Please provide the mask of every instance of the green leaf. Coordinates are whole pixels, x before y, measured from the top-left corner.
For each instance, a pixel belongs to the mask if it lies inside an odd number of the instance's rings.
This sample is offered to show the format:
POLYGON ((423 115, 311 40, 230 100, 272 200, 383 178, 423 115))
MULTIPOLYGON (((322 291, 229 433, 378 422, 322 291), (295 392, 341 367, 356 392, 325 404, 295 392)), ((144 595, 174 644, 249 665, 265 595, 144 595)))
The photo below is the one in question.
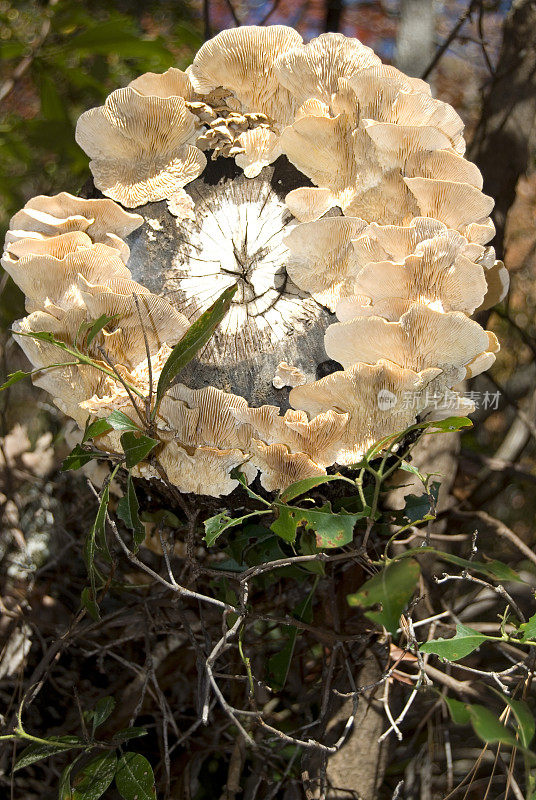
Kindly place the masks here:
POLYGON ((281 493, 280 498, 282 502, 287 503, 320 485, 328 482, 337 481, 344 481, 351 484, 355 487, 355 482, 340 475, 322 475, 301 480, 294 483, 289 486, 281 493))
POLYGON ((524 582, 516 572, 507 565, 497 560, 492 560, 483 562, 465 559, 429 546, 423 546, 409 549, 393 558, 393 560, 400 560, 409 557, 417 557, 425 554, 432 553, 442 560, 459 566, 464 569, 483 574, 493 579, 503 581, 524 582))
POLYGON ((2 391, 17 383, 22 380, 31 375, 31 372, 25 372, 18 369, 16 372, 8 374, 8 378, 0 387, 0 391, 2 391))
POLYGON ((133 727, 125 729, 119 731, 113 735, 113 741, 121 742, 147 735, 147 730, 143 728, 139 727, 133 727))
POLYGON ((66 458, 62 461, 61 471, 77 470, 92 460, 99 459, 107 459, 107 454, 103 452, 88 451, 79 444, 77 444, 66 458))
POLYGON ((412 524, 434 518, 435 514, 435 506, 437 502, 440 485, 438 482, 434 482, 430 487, 429 491, 419 496, 413 495, 407 496, 405 507, 402 513, 405 518, 412 524))
POLYGON ((82 746, 84 745, 79 738, 74 736, 64 736, 62 737, 52 737, 47 740, 48 744, 30 744, 20 755, 16 761, 13 770, 14 772, 19 770, 48 757, 82 746))
POLYGON ((536 730, 536 723, 532 712, 529 705, 524 701, 514 699, 494 688, 490 687, 511 709, 515 717, 518 724, 517 730, 521 743, 525 749, 529 747, 534 737, 536 730))
POLYGON ((185 334, 175 346, 171 352, 163 368, 159 378, 157 389, 155 407, 153 414, 156 414, 160 401, 172 384, 174 379, 179 373, 207 343, 229 310, 232 298, 238 286, 235 284, 224 291, 214 303, 193 323, 185 334))
POLYGON ((90 326, 86 336, 86 347, 89 348, 93 341, 96 337, 108 324, 116 319, 120 315, 109 316, 103 313, 99 318, 95 320, 91 326, 90 326))
POLYGON ((303 524, 305 528, 313 530, 316 536, 316 543, 318 548, 328 548, 341 547, 351 542, 353 538, 354 528, 358 520, 364 517, 362 513, 358 514, 334 513, 330 511, 317 510, 311 511, 291 506, 287 506, 281 503, 275 503, 274 506, 278 514, 277 518, 271 526, 271 530, 287 542, 293 543, 296 538, 297 528, 303 524))
POLYGON ((98 607, 96 603, 97 592, 96 587, 96 571, 94 563, 95 555, 98 547, 109 557, 109 553, 106 541, 105 523, 109 500, 109 492, 110 480, 103 488, 98 510, 95 520, 87 534, 84 544, 83 554, 90 581, 91 593, 91 599, 94 599, 98 614, 98 607))
POLYGON ((208 546, 213 546, 217 539, 227 530, 233 527, 240 525, 246 520, 253 518, 259 515, 268 514, 272 512, 265 510, 259 510, 238 518, 230 518, 226 512, 222 512, 204 521, 205 533, 204 539, 208 546))
POLYGON ((92 729, 94 734, 97 728, 105 722, 110 716, 115 708, 116 702, 114 698, 110 696, 107 696, 99 699, 92 713, 92 729))
MULTIPOLYGON (((287 640, 281 651, 272 656, 268 661, 268 670, 271 688, 279 692, 284 688, 288 675, 299 631, 297 627, 293 626, 283 626, 281 631, 288 634, 287 640)), ((307 596, 298 606, 292 614, 297 620, 308 622, 312 622, 311 604, 317 584, 316 581, 307 596)))
POLYGON ((132 468, 145 459, 150 452, 158 445, 158 441, 144 435, 136 435, 134 432, 128 431, 121 435, 120 439, 126 459, 126 465, 128 469, 132 468))
POLYGON ((119 760, 115 780, 117 789, 123 800, 155 800, 156 794, 154 783, 154 776, 152 768, 149 762, 140 754, 129 752, 122 756, 119 760))
POLYGON ((117 515, 133 533, 133 538, 134 552, 138 551, 139 547, 145 538, 145 528, 140 519, 139 514, 139 506, 132 478, 129 471, 127 481, 127 492, 119 501, 117 507, 117 515))
POLYGON ((491 743, 496 743, 498 742, 511 745, 516 745, 515 735, 495 717, 494 713, 486 707, 481 705, 468 705, 471 722, 476 733, 484 742, 491 743))
POLYGON ((368 608, 379 604, 382 609, 365 611, 365 616, 372 621, 382 626, 393 635, 399 626, 400 617, 413 596, 420 574, 420 568, 418 562, 413 559, 406 559, 402 561, 390 562, 381 572, 368 580, 357 593, 348 595, 347 599, 350 606, 368 608))
POLYGON ((132 431, 139 432, 140 428, 136 423, 125 414, 119 410, 115 410, 107 417, 106 421, 114 430, 121 431, 132 431))
POLYGON ((86 610, 89 615, 94 621, 98 621, 100 618, 100 614, 98 605, 92 596, 90 587, 85 587, 81 593, 81 604, 86 610))
POLYGON ((111 52, 122 58, 153 58, 164 69, 172 63, 173 57, 161 40, 154 40, 142 39, 138 33, 125 25, 119 25, 117 19, 101 22, 88 27, 62 42, 62 53, 87 53, 91 55, 98 54, 108 56, 111 52))
POLYGON ((423 643, 419 648, 422 652, 435 654, 449 661, 456 661, 468 655, 474 651, 485 641, 495 640, 497 637, 490 637, 475 630, 461 624, 457 624, 455 636, 449 639, 440 638, 423 643))
POLYGON ((523 634, 522 638, 522 642, 527 642, 536 639, 536 614, 532 615, 527 622, 519 625, 519 629, 523 634))
POLYGON ((76 776, 73 782, 74 788, 72 795, 72 800, 99 800, 111 784, 114 778, 117 766, 117 757, 114 751, 97 756, 89 762, 76 776))
POLYGON ((444 697, 445 701, 448 707, 452 719, 455 724, 464 725, 470 723, 470 713, 467 704, 450 697, 444 697))
POLYGON ((72 771, 81 757, 79 756, 69 763, 64 769, 61 774, 58 786, 58 800, 72 800, 72 793, 70 777, 72 771))
POLYGON ((91 423, 86 426, 83 436, 82 440, 82 444, 86 443, 89 440, 109 432, 112 428, 106 419, 97 419, 91 423))
POLYGON ((433 421, 423 425, 427 428, 432 428, 444 432, 454 432, 462 430, 464 428, 473 426, 472 421, 466 417, 450 417, 446 419, 433 421))

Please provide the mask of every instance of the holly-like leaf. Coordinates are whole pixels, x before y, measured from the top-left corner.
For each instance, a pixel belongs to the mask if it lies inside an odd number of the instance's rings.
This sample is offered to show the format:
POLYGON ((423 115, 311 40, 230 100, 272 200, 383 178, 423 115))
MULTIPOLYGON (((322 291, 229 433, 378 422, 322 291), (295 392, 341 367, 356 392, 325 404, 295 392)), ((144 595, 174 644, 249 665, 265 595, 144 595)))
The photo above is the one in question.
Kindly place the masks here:
POLYGON ((121 435, 120 439, 125 455, 126 468, 130 469, 145 459, 152 450, 158 445, 158 441, 142 434, 138 435, 131 431, 127 431, 121 435))
POLYGON ((412 495, 407 496, 403 515, 409 522, 413 524, 417 522, 433 519, 435 515, 435 506, 437 502, 440 485, 438 482, 434 482, 430 487, 429 491, 424 493, 420 496, 412 495))
POLYGON ((354 529, 358 520, 364 517, 362 513, 357 514, 335 513, 331 511, 319 510, 307 510, 278 503, 274 503, 278 514, 277 518, 271 526, 272 531, 289 543, 293 543, 296 539, 297 529, 300 525, 315 532, 317 548, 330 548, 341 547, 352 542, 354 529))
POLYGON ((449 639, 440 638, 426 642, 419 647, 422 652, 435 654, 449 661, 457 661, 475 651, 483 642, 495 640, 497 638, 488 636, 461 624, 457 624, 455 636, 449 639))
POLYGON ((348 595, 347 599, 350 606, 371 609, 365 611, 365 616, 372 621, 382 626, 393 635, 399 626, 400 617, 410 601, 414 593, 420 574, 420 568, 418 562, 412 559, 391 562, 379 573, 368 580, 357 593, 348 595), (377 605, 381 606, 379 611, 371 608, 377 605))
POLYGON ((196 355, 206 345, 229 310, 232 299, 237 289, 236 284, 225 290, 211 306, 194 322, 173 349, 164 365, 158 381, 155 408, 153 413, 155 416, 162 398, 171 386, 175 378, 180 372, 196 355))
POLYGON ((152 768, 148 760, 141 755, 136 753, 129 752, 122 756, 119 760, 115 777, 116 787, 123 800, 155 800, 156 796, 154 776, 152 768))
POLYGON ((114 778, 117 766, 117 758, 116 753, 112 751, 100 755, 91 760, 76 776, 73 781, 72 800, 99 800, 111 784, 114 778))
POLYGON ((130 473, 128 473, 126 494, 119 500, 117 507, 117 515, 133 533, 134 552, 138 551, 140 544, 145 540, 145 528, 140 519, 139 514, 139 506, 132 478, 130 473))
POLYGON ((69 750, 83 746, 83 744, 79 738, 74 736, 65 736, 61 737, 51 737, 46 744, 35 743, 28 746, 20 755, 16 761, 13 770, 15 772, 32 764, 49 757, 69 750))
POLYGON ((83 553, 90 582, 91 598, 95 603, 97 613, 98 609, 96 602, 97 593, 96 586, 97 573, 94 562, 98 546, 109 559, 110 557, 106 541, 105 523, 109 500, 109 492, 110 480, 103 488, 98 510, 95 520, 87 534, 85 539, 83 553))
POLYGON ((113 740, 117 742, 122 742, 126 741, 143 736, 147 735, 147 730, 143 728, 139 727, 132 727, 125 729, 121 730, 114 734, 113 740))

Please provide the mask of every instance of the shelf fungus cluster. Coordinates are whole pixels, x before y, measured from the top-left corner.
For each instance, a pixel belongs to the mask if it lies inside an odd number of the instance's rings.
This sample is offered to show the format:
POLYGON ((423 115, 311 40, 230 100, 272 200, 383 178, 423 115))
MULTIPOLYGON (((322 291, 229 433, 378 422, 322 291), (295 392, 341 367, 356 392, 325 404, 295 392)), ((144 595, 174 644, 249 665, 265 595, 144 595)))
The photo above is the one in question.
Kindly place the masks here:
MULTIPOLYGON (((475 311, 495 304, 507 290, 507 275, 488 243, 493 238, 492 199, 483 193, 480 171, 464 157, 463 124, 455 109, 431 96, 429 86, 386 65, 360 41, 329 33, 304 44, 298 32, 283 26, 228 29, 203 45, 187 70, 143 75, 79 118, 75 139, 89 157, 94 187, 88 199, 64 193, 33 198, 12 219, 1 264, 26 294, 28 315, 16 324, 21 334, 47 331, 72 344, 82 325, 105 315, 114 318, 91 343, 91 356, 111 365, 144 395, 160 372, 172 347, 227 286, 238 285, 230 310, 205 350, 183 370, 160 406, 157 417, 158 459, 172 482, 182 491, 219 496, 236 488, 235 467, 270 491, 341 465, 352 465, 373 442, 398 432, 429 411, 447 416, 471 409, 456 393, 457 384, 491 366, 498 348, 497 338, 470 318, 475 311)), ((20 335, 19 342, 36 368, 59 364, 36 379, 80 426, 117 408, 135 419, 131 401, 120 382, 88 365, 77 365, 51 342, 20 335)), ((99 445, 107 451, 119 449, 117 433, 100 436, 99 445)), ((151 460, 137 468, 140 476, 158 477, 151 460)))

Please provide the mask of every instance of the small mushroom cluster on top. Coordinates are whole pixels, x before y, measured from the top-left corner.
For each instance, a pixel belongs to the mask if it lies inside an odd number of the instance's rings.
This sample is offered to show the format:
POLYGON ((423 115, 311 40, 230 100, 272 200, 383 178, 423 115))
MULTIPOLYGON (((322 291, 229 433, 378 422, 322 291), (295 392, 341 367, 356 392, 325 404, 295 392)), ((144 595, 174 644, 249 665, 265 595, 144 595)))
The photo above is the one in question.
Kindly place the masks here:
MULTIPOLYGON (((202 46, 186 72, 172 68, 161 75, 148 73, 110 95, 103 106, 82 114, 75 137, 88 156, 95 186, 106 198, 88 200, 65 193, 34 198, 12 218, 1 263, 26 295, 28 316, 16 323, 21 333, 47 331, 72 344, 83 324, 105 314, 113 319, 90 344, 93 357, 110 365, 142 393, 148 393, 150 377, 156 380, 171 349, 191 324, 171 298, 153 292, 132 279, 126 238, 145 222, 142 216, 127 210, 164 200, 177 221, 195 217, 195 203, 187 187, 204 173, 207 157, 233 159, 249 180, 283 155, 303 175, 303 184, 286 194, 285 205, 294 218, 285 237, 286 254, 280 266, 302 295, 337 315, 325 333, 325 354, 343 367, 318 380, 305 380, 295 365, 280 362, 273 385, 284 390, 291 407, 283 415, 276 405, 253 406, 248 398, 211 386, 196 389, 177 382, 161 403, 157 420, 159 462, 180 491, 219 496, 238 486, 230 471, 239 467, 250 483, 260 471, 262 485, 271 492, 297 480, 324 473, 329 466, 354 464, 372 443, 404 429, 455 386, 492 365, 499 342, 469 316, 500 301, 508 287, 507 273, 488 243, 494 235, 491 198, 482 193, 481 172, 464 158, 463 122, 451 106, 431 97, 429 85, 382 64, 377 56, 357 40, 327 33, 306 44, 291 27, 241 27, 223 32, 202 46)), ((83 426, 89 416, 103 417, 116 408, 135 418, 125 386, 88 365, 69 364, 42 373, 35 381, 50 392, 58 406, 83 426)), ((36 369, 73 360, 49 342, 22 336, 18 340, 36 369)), ((118 433, 101 435, 98 446, 111 451, 120 449, 118 433)), ((444 415, 472 410, 460 397, 454 411, 450 400, 444 415)), ((158 477, 152 464, 137 467, 141 476, 158 477)))

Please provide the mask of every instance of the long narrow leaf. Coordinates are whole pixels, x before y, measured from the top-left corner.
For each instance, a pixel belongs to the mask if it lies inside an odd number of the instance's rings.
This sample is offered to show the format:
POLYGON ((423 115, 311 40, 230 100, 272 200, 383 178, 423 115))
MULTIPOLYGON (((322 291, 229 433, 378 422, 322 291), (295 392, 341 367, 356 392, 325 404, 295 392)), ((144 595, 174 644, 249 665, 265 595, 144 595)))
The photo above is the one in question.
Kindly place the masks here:
POLYGON ((153 417, 157 412, 160 401, 172 384, 178 374, 195 356, 207 343, 229 310, 232 298, 237 288, 236 284, 224 291, 214 303, 192 325, 173 349, 164 365, 158 382, 155 407, 153 411, 153 417))

